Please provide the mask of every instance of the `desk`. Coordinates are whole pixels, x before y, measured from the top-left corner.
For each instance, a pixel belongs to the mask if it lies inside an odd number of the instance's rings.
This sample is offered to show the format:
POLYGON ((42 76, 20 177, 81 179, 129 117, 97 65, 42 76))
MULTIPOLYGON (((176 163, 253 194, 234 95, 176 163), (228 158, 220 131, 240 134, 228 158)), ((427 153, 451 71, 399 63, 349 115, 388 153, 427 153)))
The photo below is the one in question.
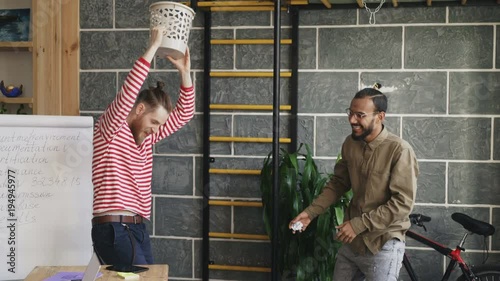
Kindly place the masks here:
MULTIPOLYGON (((25 281, 41 281, 60 272, 84 272, 86 266, 36 266, 30 273, 26 278, 25 281)), ((149 270, 143 272, 137 273, 141 276, 140 280, 149 281, 164 281, 168 280, 168 265, 164 264, 159 264, 155 265, 142 265, 147 268, 148 266, 149 270)), ((122 281, 125 279, 118 277, 115 271, 110 271, 105 269, 108 265, 102 265, 100 271, 103 275, 96 281, 122 281)))

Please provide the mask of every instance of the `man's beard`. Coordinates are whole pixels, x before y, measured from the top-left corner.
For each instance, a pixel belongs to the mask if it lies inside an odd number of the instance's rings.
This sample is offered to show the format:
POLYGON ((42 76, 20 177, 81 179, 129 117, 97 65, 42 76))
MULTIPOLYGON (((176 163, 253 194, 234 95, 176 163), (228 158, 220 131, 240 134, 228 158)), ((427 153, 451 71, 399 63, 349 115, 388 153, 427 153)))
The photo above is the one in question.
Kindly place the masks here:
POLYGON ((351 134, 352 139, 356 141, 364 140, 365 138, 373 132, 374 127, 374 123, 375 119, 373 119, 371 123, 370 123, 368 128, 364 129, 366 128, 362 127, 362 133, 359 135, 355 135, 354 132, 351 134))
POLYGON ((131 124, 130 129, 134 139, 135 143, 138 145, 142 144, 142 143, 145 138, 142 134, 142 132, 140 129, 140 122, 136 121, 131 124))

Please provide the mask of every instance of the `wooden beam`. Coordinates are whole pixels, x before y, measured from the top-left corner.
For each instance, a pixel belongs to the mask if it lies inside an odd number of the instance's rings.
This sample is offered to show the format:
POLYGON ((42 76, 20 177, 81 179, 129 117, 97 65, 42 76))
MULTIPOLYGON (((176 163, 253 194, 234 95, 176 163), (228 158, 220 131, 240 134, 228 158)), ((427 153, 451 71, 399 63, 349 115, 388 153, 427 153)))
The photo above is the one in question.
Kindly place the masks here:
POLYGON ((267 235, 249 234, 228 233, 214 232, 209 232, 209 237, 216 238, 230 238, 237 239, 256 240, 269 240, 269 238, 267 235))
POLYGON ((286 2, 290 5, 307 5, 309 4, 308 0, 290 0, 292 1, 288 1, 286 2))
POLYGON ((432 6, 432 0, 426 0, 427 7, 428 5, 429 7, 432 6))
MULTIPOLYGON (((256 1, 250 0, 252 1, 199 1, 197 5, 201 8, 212 7, 249 7, 253 6, 258 7, 269 6, 274 7, 274 1, 256 1)), ((289 5, 307 5, 309 4, 308 0, 289 0, 285 2, 289 5)))
POLYGON ((62 46, 61 50, 62 62, 62 78, 61 91, 62 95, 61 99, 62 105, 62 115, 69 115, 76 116, 80 115, 80 93, 79 74, 80 64, 79 60, 80 56, 79 23, 79 0, 72 0, 70 1, 62 1, 61 5, 62 25, 62 46))
POLYGON ((79 0, 32 0, 32 22, 31 22, 33 46, 33 114, 50 115, 79 115, 79 0))
MULTIPOLYGON (((274 11, 274 7, 272 6, 254 6, 252 7, 210 7, 210 11, 217 12, 249 12, 270 11, 274 11)), ((284 8, 281 8, 282 11, 286 11, 288 9, 284 8)))
POLYGON ((363 4, 362 0, 356 0, 357 3, 359 8, 364 8, 364 4, 363 4))
POLYGON ((239 169, 209 169, 209 173, 214 174, 229 174, 248 175, 259 175, 261 174, 261 170, 257 170, 239 169))
POLYGON ((330 0, 321 0, 321 1, 324 5, 326 8, 330 9, 332 6, 330 2, 328 1, 330 0))
POLYGON ((264 267, 260 267, 240 266, 220 265, 218 265, 212 264, 214 265, 209 265, 209 269, 214 270, 219 270, 238 271, 257 272, 271 272, 271 268, 264 267))
POLYGON ((218 200, 209 200, 208 204, 212 206, 229 206, 248 207, 261 207, 263 206, 262 202, 252 201, 236 201, 218 200))
MULTIPOLYGON (((273 139, 274 138, 269 138, 249 137, 237 137, 217 136, 211 136, 210 135, 209 140, 213 142, 239 142, 260 143, 272 143, 273 139)), ((289 138, 279 138, 279 142, 282 143, 291 143, 291 139, 289 138)))
POLYGON ((394 8, 398 7, 398 1, 396 0, 392 0, 393 7, 396 7, 394 8))
MULTIPOLYGON (((210 44, 227 45, 238 45, 242 44, 249 45, 270 45, 274 44, 274 39, 212 39, 210 44)), ((292 40, 290 39, 283 39, 279 42, 283 45, 288 45, 292 44, 292 40)))
POLYGON ((33 98, 31 97, 16 97, 14 98, 10 97, 6 97, 0 96, 0 103, 13 104, 27 104, 31 107, 33 103, 33 98))
POLYGON ((0 48, 11 49, 16 50, 14 49, 20 48, 24 48, 28 49, 33 47, 33 42, 31 41, 19 42, 15 42, 3 41, 5 42, 0 42, 0 48))
POLYGON ((461 0, 461 5, 466 5, 467 1, 468 0, 461 0))
MULTIPOLYGON (((210 77, 272 77, 274 76, 274 72, 248 72, 232 71, 226 72, 220 71, 210 72, 210 77)), ((279 77, 287 77, 287 78, 291 77, 291 72, 281 72, 279 77)))
MULTIPOLYGON (((33 103, 37 102, 37 96, 38 91, 37 89, 38 85, 37 81, 38 77, 37 70, 37 66, 39 65, 38 61, 37 48, 38 47, 36 43, 38 37, 36 32, 40 30, 40 28, 37 28, 35 24, 35 16, 38 10, 37 0, 32 0, 31 8, 31 12, 32 16, 30 27, 32 32, 31 41, 32 39, 32 66, 33 64, 32 77, 33 81, 32 82, 33 87, 32 91, 32 95, 33 103)), ((32 109, 33 115, 37 114, 37 107, 33 105, 32 109)))
POLYGON ((33 114, 52 115, 61 115, 61 54, 62 54, 60 41, 61 35, 61 24, 60 20, 61 16, 60 2, 55 0, 34 0, 32 9, 34 9, 32 27, 33 25, 34 47, 35 57, 33 66, 34 76, 33 86, 36 92, 35 101, 35 105, 33 109, 33 114))
MULTIPOLYGON (((221 110, 270 110, 268 111, 273 110, 273 105, 260 105, 240 104, 210 104, 210 109, 221 110)), ((291 105, 280 105, 280 110, 285 111, 290 111, 291 109, 291 105)))
POLYGON ((198 2, 198 7, 240 7, 259 6, 273 6, 275 2, 269 1, 202 1, 198 2))

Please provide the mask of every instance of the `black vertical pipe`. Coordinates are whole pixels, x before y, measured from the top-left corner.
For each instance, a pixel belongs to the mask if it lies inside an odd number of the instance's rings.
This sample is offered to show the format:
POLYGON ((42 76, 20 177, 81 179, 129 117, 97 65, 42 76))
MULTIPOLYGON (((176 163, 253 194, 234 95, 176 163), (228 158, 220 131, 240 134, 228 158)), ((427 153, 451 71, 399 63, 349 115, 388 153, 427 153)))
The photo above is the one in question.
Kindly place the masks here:
POLYGON ((273 164, 273 189, 272 196, 273 200, 272 235, 272 270, 271 272, 272 276, 271 281, 279 281, 280 279, 278 267, 279 253, 279 241, 278 237, 279 223, 279 145, 279 134, 280 124, 279 120, 280 116, 280 56, 281 22, 281 0, 276 0, 274 7, 274 55, 273 100, 273 164))
POLYGON ((190 3, 191 4, 190 6, 196 13, 197 11, 198 5, 198 1, 196 0, 191 0, 190 3))
POLYGON ((290 95, 291 115, 290 119, 289 130, 291 141, 289 149, 291 152, 295 152, 298 146, 297 142, 298 134, 298 85, 299 51, 299 10, 297 6, 291 6, 290 9, 292 29, 291 30, 291 37, 292 41, 291 50, 291 75, 292 73, 290 84, 290 95))
POLYGON ((204 11, 204 67, 203 84, 204 82, 203 91, 203 209, 203 228, 202 263, 203 266, 202 271, 202 281, 209 281, 209 219, 210 217, 208 200, 210 196, 210 188, 209 184, 210 176, 209 172, 210 164, 210 144, 209 140, 210 134, 210 89, 211 85, 210 81, 211 63, 211 46, 210 42, 211 38, 211 11, 204 11))

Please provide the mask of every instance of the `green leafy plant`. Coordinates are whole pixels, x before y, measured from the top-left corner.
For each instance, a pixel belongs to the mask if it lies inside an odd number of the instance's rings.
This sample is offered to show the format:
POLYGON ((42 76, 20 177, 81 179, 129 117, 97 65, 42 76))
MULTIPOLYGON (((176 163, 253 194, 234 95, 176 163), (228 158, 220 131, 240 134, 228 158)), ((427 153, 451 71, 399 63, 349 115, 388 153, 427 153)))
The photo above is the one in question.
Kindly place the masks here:
MULTIPOLYGON (((279 227, 277 240, 279 244, 278 266, 281 276, 294 276, 296 281, 312 280, 327 281, 332 279, 336 254, 341 244, 334 239, 336 232, 335 227, 343 222, 346 207, 352 197, 352 193, 346 193, 337 204, 332 205, 326 212, 312 221, 304 232, 293 234, 289 227, 289 222, 307 207, 320 194, 330 177, 319 172, 314 160, 309 146, 301 144, 297 152, 288 152, 284 149, 280 149, 279 162, 279 227), (304 145, 307 153, 300 153, 304 145)), ((272 234, 271 224, 273 211, 272 195, 273 181, 273 160, 270 153, 265 160, 261 173, 261 181, 260 185, 263 205, 263 218, 266 230, 271 239, 277 239, 272 234)))

